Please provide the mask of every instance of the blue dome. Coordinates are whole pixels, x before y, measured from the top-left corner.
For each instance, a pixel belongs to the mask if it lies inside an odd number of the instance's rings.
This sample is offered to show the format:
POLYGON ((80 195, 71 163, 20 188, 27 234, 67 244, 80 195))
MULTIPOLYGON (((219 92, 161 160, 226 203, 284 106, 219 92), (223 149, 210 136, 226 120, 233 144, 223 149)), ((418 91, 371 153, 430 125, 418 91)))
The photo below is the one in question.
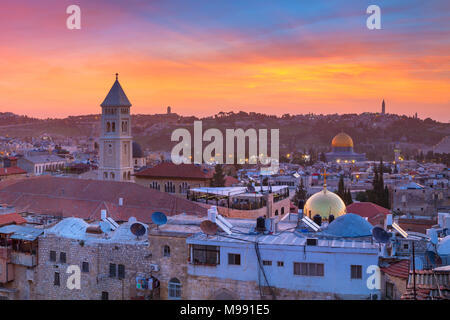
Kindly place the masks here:
POLYGON ((322 231, 326 235, 334 236, 339 237, 361 237, 370 236, 373 234, 371 233, 373 226, 369 222, 360 216, 352 213, 348 213, 337 218, 332 222, 328 226, 328 227, 322 231))

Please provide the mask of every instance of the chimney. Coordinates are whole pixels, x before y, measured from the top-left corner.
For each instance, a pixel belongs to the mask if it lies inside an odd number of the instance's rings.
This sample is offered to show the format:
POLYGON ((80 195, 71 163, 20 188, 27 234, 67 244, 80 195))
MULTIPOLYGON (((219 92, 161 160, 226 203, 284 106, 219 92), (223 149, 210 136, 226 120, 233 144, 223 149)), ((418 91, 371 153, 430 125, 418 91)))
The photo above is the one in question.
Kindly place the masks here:
POLYGON ((208 219, 213 222, 216 223, 216 218, 217 210, 216 206, 212 206, 209 210, 208 208, 208 219))
POLYGON ((104 209, 102 209, 101 212, 101 219, 104 220, 106 219, 107 215, 107 211, 104 209))
POLYGON ((123 198, 119 198, 119 206, 123 206, 123 198))

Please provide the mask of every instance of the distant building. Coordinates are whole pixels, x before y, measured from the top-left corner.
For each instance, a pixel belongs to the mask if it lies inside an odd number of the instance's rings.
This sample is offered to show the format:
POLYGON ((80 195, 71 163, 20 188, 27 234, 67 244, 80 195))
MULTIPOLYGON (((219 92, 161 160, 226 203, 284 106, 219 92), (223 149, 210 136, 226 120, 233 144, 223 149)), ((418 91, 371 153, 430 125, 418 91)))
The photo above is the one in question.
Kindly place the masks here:
POLYGON ((177 165, 171 162, 164 162, 152 167, 141 171, 135 174, 135 182, 139 184, 156 190, 173 194, 185 196, 190 188, 199 187, 209 187, 213 176, 214 171, 202 166, 194 164, 181 164, 177 165))
POLYGON ((116 80, 105 99, 101 105, 102 109, 101 126, 101 135, 99 144, 100 148, 99 155, 100 153, 99 179, 103 180, 122 181, 131 181, 133 172, 132 151, 131 120, 130 111, 131 104, 118 81, 118 74, 116 74, 116 80))
POLYGON ((347 206, 347 212, 356 214, 364 218, 367 218, 368 222, 375 226, 379 225, 383 226, 387 215, 391 213, 389 210, 376 204, 369 202, 356 202, 347 206))
POLYGON ((353 151, 354 144, 352 138, 344 132, 341 132, 334 137, 332 141, 332 152, 326 153, 325 155, 328 162, 345 163, 354 163, 360 161, 365 161, 366 159, 365 154, 360 154, 353 151))
POLYGON ((133 141, 132 145, 133 155, 133 163, 135 170, 139 170, 138 169, 143 167, 146 166, 146 157, 145 157, 141 147, 138 143, 133 141))
POLYGON ((18 159, 18 166, 26 171, 30 174, 38 176, 49 172, 54 172, 59 170, 63 170, 67 163, 67 160, 56 155, 50 154, 40 154, 36 155, 26 155, 23 157, 18 159))
POLYGON ((0 181, 2 180, 13 179, 22 178, 26 176, 28 172, 18 167, 6 167, 4 168, 0 168, 0 181))
POLYGON ((169 105, 167 108, 167 114, 169 114, 170 116, 171 112, 171 108, 169 105))
POLYGON ((382 105, 382 109, 381 114, 383 114, 384 116, 385 112, 385 102, 383 98, 382 105))

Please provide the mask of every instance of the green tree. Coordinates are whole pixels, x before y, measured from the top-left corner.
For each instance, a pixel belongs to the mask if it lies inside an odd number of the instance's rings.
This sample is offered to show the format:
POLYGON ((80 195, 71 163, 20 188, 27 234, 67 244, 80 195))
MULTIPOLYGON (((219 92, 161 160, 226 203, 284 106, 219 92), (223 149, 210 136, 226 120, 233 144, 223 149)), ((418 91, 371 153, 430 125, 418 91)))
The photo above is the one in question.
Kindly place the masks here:
POLYGON ((218 164, 215 167, 215 171, 211 181, 211 187, 224 187, 225 183, 225 175, 223 171, 222 165, 218 164))
POLYGON ((303 179, 301 179, 301 182, 299 186, 297 187, 296 192, 292 200, 295 205, 298 205, 298 203, 300 200, 305 201, 307 197, 307 192, 304 186, 303 179))
POLYGON ((338 194, 340 198, 343 199, 345 198, 345 188, 344 179, 342 175, 341 175, 339 180, 338 187, 337 196, 338 194))

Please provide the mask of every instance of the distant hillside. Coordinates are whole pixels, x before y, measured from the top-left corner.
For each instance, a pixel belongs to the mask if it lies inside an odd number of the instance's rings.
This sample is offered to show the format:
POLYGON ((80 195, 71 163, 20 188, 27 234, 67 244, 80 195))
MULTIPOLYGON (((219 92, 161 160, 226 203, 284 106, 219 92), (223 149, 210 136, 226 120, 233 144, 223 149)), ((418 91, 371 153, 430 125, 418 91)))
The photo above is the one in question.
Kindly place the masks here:
MULTIPOLYGON (((306 151, 313 149, 317 152, 325 152, 329 150, 331 140, 337 133, 344 131, 353 137, 356 152, 365 152, 369 158, 379 159, 381 155, 387 159, 392 158, 394 145, 399 144, 403 151, 413 153, 417 150, 425 150, 437 144, 446 136, 450 135, 450 123, 440 123, 429 118, 424 120, 405 116, 387 114, 383 115, 371 113, 335 115, 291 115, 287 114, 280 117, 256 113, 241 112, 219 113, 213 116, 201 118, 180 116, 175 114, 138 115, 132 115, 133 131, 134 139, 142 145, 143 149, 163 151, 170 151, 175 143, 170 141, 171 133, 177 128, 185 128, 192 130, 194 120, 203 120, 203 130, 210 128, 220 128, 224 135, 227 128, 234 129, 238 128, 249 129, 275 128, 280 130, 280 152, 306 151)), ((21 137, 35 137, 44 133, 61 137, 98 137, 100 126, 100 114, 94 115, 73 116, 63 119, 50 119, 42 120, 19 116, 9 113, 0 113, 0 136, 21 137)))

